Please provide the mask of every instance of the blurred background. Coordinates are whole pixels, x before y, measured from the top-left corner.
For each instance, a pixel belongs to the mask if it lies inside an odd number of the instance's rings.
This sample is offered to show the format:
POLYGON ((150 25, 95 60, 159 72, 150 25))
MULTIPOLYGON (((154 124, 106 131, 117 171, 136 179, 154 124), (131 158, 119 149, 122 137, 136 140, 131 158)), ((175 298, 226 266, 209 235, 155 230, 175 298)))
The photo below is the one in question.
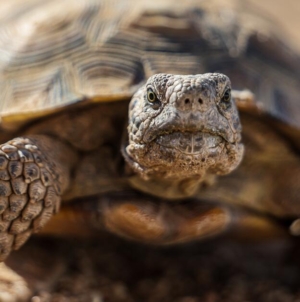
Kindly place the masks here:
POLYGON ((244 5, 240 3, 247 3, 248 5, 252 5, 263 12, 267 16, 274 19, 277 23, 283 30, 285 33, 284 35, 287 42, 294 47, 299 53, 300 49, 300 39, 299 35, 300 19, 299 20, 300 6, 297 1, 290 0, 286 1, 282 0, 267 0, 263 1, 255 0, 243 0, 238 2, 242 5, 244 5))
POLYGON ((283 34, 287 42, 291 45, 300 53, 300 38, 299 33, 300 21, 299 17, 300 9, 300 5, 297 1, 293 0, 286 0, 288 1, 280 0, 267 0, 263 1, 255 0, 226 0, 222 2, 230 5, 239 6, 245 10, 250 7, 252 7, 256 9, 258 13, 264 15, 268 18, 272 19, 278 24, 278 29, 282 30, 281 34, 283 34))

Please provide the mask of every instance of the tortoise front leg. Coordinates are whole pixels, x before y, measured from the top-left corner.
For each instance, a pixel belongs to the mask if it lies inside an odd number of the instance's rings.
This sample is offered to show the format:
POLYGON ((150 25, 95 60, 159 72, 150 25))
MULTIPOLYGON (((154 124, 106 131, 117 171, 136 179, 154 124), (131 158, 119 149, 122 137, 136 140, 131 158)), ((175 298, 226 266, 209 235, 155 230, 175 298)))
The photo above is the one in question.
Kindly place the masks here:
POLYGON ((41 229, 54 213, 58 211, 60 204, 60 197, 69 185, 70 177, 70 172, 76 159, 76 155, 67 145, 52 138, 42 135, 24 137, 16 138, 4 144, 0 145, 0 261, 4 260, 12 250, 18 249, 29 237, 33 233, 41 229))

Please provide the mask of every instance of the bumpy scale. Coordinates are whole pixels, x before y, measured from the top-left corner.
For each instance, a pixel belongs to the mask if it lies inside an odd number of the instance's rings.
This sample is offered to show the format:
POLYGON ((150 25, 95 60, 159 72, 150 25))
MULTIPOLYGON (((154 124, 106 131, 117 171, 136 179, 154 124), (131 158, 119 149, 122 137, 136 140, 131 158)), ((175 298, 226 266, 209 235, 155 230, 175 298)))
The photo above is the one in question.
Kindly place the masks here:
POLYGON ((3 261, 12 249, 18 249, 29 237, 32 233, 40 230, 50 218, 53 214, 58 212, 60 204, 60 197, 62 193, 68 185, 69 179, 67 168, 67 164, 70 160, 64 161, 65 155, 69 153, 66 146, 58 142, 53 143, 52 139, 42 136, 34 136, 26 138, 16 138, 0 146, 0 212, 1 216, 0 225, 0 260, 3 261))

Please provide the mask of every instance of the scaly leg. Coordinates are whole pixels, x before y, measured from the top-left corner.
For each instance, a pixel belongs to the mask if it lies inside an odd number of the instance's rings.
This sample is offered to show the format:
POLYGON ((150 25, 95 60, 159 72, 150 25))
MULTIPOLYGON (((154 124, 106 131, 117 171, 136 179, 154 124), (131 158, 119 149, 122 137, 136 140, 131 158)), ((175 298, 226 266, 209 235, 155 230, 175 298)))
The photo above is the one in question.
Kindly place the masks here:
POLYGON ((18 249, 29 237, 33 233, 41 229, 54 213, 58 211, 60 204, 60 196, 65 191, 69 184, 70 176, 69 178, 70 171, 76 160, 76 156, 72 150, 66 145, 56 140, 46 136, 40 135, 24 137, 14 139, 0 146, 0 261, 4 260, 12 250, 18 249))

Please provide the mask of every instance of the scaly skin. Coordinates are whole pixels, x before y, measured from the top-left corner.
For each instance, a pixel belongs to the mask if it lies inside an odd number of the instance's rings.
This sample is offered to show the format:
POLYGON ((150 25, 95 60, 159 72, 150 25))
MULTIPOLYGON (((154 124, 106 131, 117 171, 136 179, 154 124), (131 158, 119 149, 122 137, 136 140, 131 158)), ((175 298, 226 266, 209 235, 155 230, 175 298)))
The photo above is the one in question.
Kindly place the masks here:
POLYGON ((147 193, 152 193, 165 196, 166 184, 174 184, 173 195, 171 192, 168 197, 173 198, 183 197, 192 195, 197 188, 196 184, 200 183, 211 175, 223 175, 229 173, 236 168, 242 159, 243 149, 241 142, 241 127, 236 107, 230 96, 231 86, 228 77, 222 74, 216 74, 190 75, 181 75, 159 74, 150 77, 146 84, 134 96, 130 104, 129 117, 129 142, 124 152, 125 158, 134 171, 142 178, 134 182, 134 186, 142 190, 148 189, 147 193), (178 187, 182 187, 181 192, 186 189, 188 183, 191 189, 180 193, 178 187), (162 184, 161 191, 157 186, 153 189, 157 182, 162 184), (154 100, 149 100, 149 93, 154 100), (146 186, 143 179, 147 182, 146 186))
POLYGON ((34 232, 39 231, 52 216, 53 214, 58 212, 62 194, 68 186, 70 180, 69 173, 75 157, 67 146, 46 136, 32 136, 25 138, 16 138, 0 146, 0 240, 0 261, 3 261, 13 249, 18 249, 29 237, 34 232))

